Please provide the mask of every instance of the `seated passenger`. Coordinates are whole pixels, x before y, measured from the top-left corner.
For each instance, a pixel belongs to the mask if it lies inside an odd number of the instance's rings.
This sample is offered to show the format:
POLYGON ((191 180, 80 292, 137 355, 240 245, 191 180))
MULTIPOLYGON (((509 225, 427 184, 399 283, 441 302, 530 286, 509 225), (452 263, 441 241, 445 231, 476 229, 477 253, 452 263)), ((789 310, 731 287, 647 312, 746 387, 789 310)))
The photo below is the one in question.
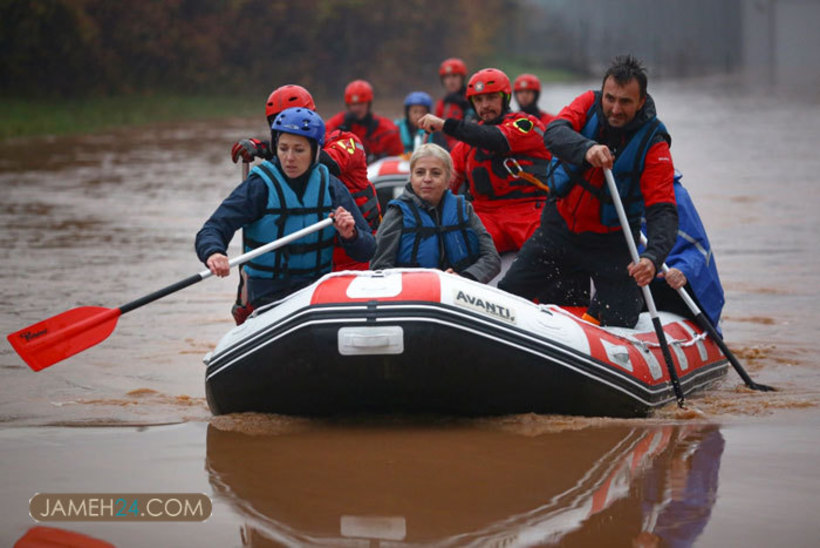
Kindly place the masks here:
POLYGON ((486 283, 500 272, 500 258, 491 237, 469 203, 463 196, 453 194, 449 189, 453 171, 452 159, 447 151, 438 145, 427 143, 416 149, 410 160, 410 180, 401 196, 389 203, 376 237, 376 250, 370 264, 372 270, 396 267, 415 267, 436 268, 486 283))

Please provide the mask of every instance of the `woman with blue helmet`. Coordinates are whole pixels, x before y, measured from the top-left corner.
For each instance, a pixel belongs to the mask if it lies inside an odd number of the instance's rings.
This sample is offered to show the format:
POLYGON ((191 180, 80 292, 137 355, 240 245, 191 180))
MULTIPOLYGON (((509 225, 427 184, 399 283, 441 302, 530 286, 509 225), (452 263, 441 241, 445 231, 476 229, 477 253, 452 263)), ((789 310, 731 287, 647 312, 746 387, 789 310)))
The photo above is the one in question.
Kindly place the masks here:
POLYGON ((254 167, 247 178, 221 203, 196 236, 196 254, 214 275, 224 277, 231 273, 226 249, 236 230, 243 228, 244 251, 249 251, 315 223, 332 214, 334 218, 334 227, 310 234, 286 246, 260 256, 244 265, 248 276, 248 301, 253 308, 281 299, 331 271, 334 240, 338 239, 351 257, 359 261, 368 261, 373 254, 375 242, 371 231, 346 187, 318 161, 325 136, 325 124, 318 114, 306 108, 290 108, 282 111, 271 123, 271 137, 275 154, 273 160, 266 160, 254 167))
POLYGON ((405 116, 394 121, 398 127, 405 154, 412 154, 416 146, 416 142, 424 142, 425 138, 425 134, 424 130, 420 129, 417 124, 419 119, 433 110, 433 102, 430 95, 422 91, 413 91, 407 95, 404 101, 404 108, 405 116))

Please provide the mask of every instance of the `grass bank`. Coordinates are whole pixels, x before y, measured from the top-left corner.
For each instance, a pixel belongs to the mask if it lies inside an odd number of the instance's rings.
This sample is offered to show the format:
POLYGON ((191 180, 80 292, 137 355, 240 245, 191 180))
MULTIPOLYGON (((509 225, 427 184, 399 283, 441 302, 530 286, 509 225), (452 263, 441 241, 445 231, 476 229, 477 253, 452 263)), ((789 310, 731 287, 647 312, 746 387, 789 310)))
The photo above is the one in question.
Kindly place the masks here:
MULTIPOLYGON (((160 122, 213 119, 231 117, 260 116, 262 106, 259 95, 251 97, 208 95, 196 96, 175 94, 156 93, 147 95, 136 95, 75 99, 59 99, 55 100, 0 97, 0 141, 18 137, 53 135, 87 134, 118 127, 136 126, 160 122)), ((487 66, 496 66, 505 71, 512 81, 521 72, 535 73, 545 85, 551 82, 571 81, 579 76, 560 70, 538 69, 536 65, 516 59, 504 58, 487 66)), ((401 116, 402 95, 394 98, 383 96, 377 100, 376 111, 383 115, 401 116)), ((343 107, 340 96, 330 100, 316 101, 320 106, 319 112, 327 117, 343 107)), ((440 88, 434 87, 430 89, 436 98, 441 92, 440 88)))
POLYGON ((157 94, 148 96, 128 96, 65 100, 26 99, 20 98, 0 98, 0 141, 17 137, 44 135, 86 134, 116 127, 143 125, 152 123, 229 117, 234 116, 252 116, 260 114, 259 98, 239 98, 235 96, 189 96, 157 94))

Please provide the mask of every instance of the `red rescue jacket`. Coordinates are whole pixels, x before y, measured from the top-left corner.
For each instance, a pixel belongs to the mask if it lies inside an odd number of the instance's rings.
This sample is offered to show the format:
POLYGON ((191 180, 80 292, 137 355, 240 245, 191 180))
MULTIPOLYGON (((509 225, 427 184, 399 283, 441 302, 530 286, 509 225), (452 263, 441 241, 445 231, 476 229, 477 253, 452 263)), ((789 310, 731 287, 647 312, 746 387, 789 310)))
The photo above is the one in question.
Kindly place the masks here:
POLYGON ((390 119, 370 113, 361 121, 347 122, 345 118, 349 111, 341 111, 329 119, 326 124, 328 134, 338 128, 352 132, 361 142, 364 146, 368 164, 385 156, 396 156, 405 152, 398 128, 390 119))
MULTIPOLYGON (((340 168, 339 178, 346 186, 360 210, 375 235, 381 221, 381 213, 375 188, 367 177, 367 166, 364 146, 355 134, 337 129, 327 132, 324 149, 340 168)), ((333 256, 333 270, 366 270, 370 267, 367 262, 358 262, 349 257, 342 246, 335 246, 333 256)))
POLYGON ((478 148, 459 141, 451 151, 456 175, 451 187, 455 192, 466 180, 476 207, 496 206, 500 207, 511 202, 544 202, 547 193, 524 178, 513 176, 518 171, 512 159, 523 169, 532 173, 545 174, 548 163, 551 157, 543 142, 544 125, 536 117, 520 112, 508 112, 496 127, 502 132, 509 146, 509 152, 503 154, 478 148))

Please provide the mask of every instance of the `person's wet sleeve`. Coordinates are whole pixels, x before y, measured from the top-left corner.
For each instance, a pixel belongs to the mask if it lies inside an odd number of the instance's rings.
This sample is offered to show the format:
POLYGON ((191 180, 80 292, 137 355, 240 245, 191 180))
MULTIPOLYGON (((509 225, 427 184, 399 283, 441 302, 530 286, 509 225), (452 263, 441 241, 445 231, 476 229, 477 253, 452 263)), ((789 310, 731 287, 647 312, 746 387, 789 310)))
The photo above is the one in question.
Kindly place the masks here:
POLYGON ((221 253, 227 255, 227 248, 235 232, 239 229, 261 217, 264 213, 268 198, 267 187, 260 178, 252 174, 238 186, 234 190, 218 207, 196 235, 195 246, 198 257, 204 264, 213 253, 221 253))
POLYGON ((496 126, 479 124, 448 118, 444 123, 443 132, 471 146, 480 148, 502 154, 504 154, 510 151, 510 147, 506 137, 500 129, 496 126))

